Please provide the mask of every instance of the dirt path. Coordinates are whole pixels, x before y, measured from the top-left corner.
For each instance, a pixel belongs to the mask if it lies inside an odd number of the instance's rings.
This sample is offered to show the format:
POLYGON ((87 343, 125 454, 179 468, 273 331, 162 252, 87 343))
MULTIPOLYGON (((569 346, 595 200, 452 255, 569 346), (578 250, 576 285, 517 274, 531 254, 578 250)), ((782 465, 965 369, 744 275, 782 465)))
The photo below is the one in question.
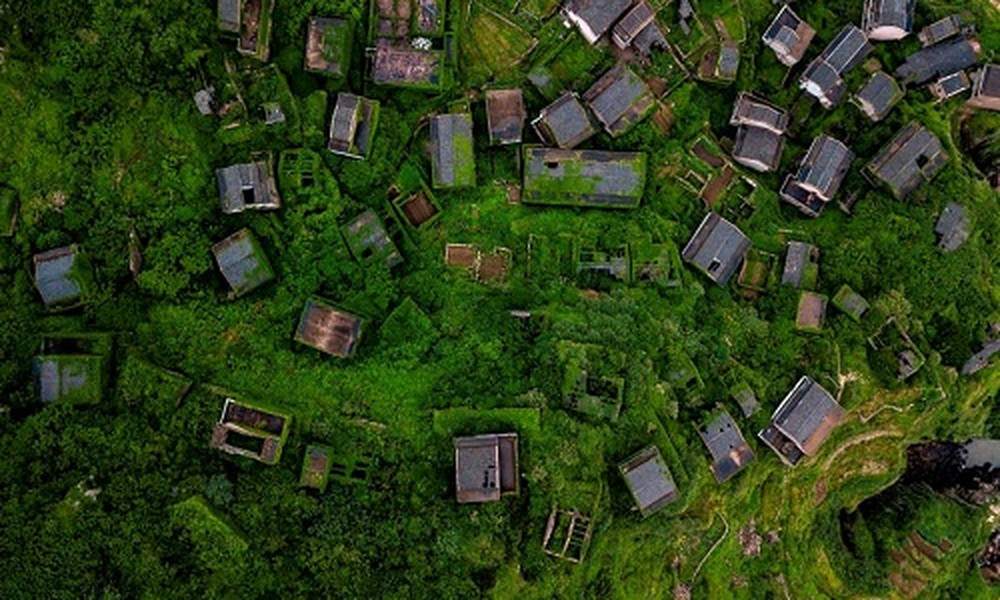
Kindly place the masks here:
POLYGON ((822 473, 828 471, 833 462, 844 452, 854 446, 885 437, 902 437, 903 433, 895 429, 882 429, 868 432, 854 437, 846 441, 827 457, 821 468, 822 473))

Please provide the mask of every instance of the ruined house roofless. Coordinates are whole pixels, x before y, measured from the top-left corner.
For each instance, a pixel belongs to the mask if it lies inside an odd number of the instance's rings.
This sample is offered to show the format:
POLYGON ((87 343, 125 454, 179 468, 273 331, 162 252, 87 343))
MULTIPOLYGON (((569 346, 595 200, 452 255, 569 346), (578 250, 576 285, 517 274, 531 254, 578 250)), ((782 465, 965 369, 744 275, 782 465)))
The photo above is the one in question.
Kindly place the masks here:
POLYGON ((487 434, 470 437, 462 437, 454 439, 456 498, 459 503, 479 503, 499 500, 502 495, 514 494, 518 493, 518 435, 514 432, 513 433, 487 434))
POLYGON ((488 130, 491 143, 495 145, 514 144, 521 142, 526 112, 521 89, 499 89, 495 90, 487 90, 485 94, 488 130))
POLYGON ((238 164, 216 170, 220 199, 223 212, 227 214, 239 213, 249 209, 275 209, 280 207, 280 197, 274 180, 271 175, 270 161, 258 161, 251 163, 238 164))

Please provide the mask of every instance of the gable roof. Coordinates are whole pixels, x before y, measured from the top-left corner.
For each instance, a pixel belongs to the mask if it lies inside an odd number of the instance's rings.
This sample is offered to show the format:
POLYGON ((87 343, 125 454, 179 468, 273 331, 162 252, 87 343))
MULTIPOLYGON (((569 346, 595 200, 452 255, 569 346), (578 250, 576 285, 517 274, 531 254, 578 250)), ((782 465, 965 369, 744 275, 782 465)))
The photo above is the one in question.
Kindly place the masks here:
POLYGON ((900 39, 912 30, 915 0, 866 0, 862 17, 862 29, 873 39, 900 39), (896 30, 888 33, 879 31, 884 28, 896 30))
POLYGON ((556 100, 544 108, 532 124, 539 136, 550 145, 568 149, 572 148, 593 136, 596 132, 587 110, 574 92, 566 92, 556 100))
POLYGON ((819 100, 824 107, 831 108, 839 102, 844 92, 843 75, 863 61, 874 49, 863 32, 854 25, 847 25, 839 32, 818 57, 810 63, 800 80, 800 86, 819 100))
POLYGON ((924 47, 930 46, 961 32, 961 21, 958 15, 949 15, 922 28, 918 34, 918 38, 924 47))
POLYGON ((969 218, 963 206, 951 201, 944 209, 936 222, 934 230, 939 237, 938 246, 947 252, 953 252, 969 238, 969 218))
POLYGON ((487 124, 491 144, 498 145, 520 143, 522 139, 523 127, 526 116, 523 93, 519 87, 514 89, 507 89, 487 90, 485 94, 486 101, 487 124))
POLYGON ((903 92, 897 82, 889 75, 881 71, 876 71, 855 96, 855 101, 866 115, 875 122, 884 118, 892 107, 902 98, 903 92))
POLYGON ((280 207, 280 197, 273 179, 270 174, 270 164, 266 161, 258 161, 251 163, 236 164, 216 170, 220 200, 223 212, 227 214, 233 214, 242 212, 248 209, 274 209, 280 207))
POLYGON ((307 302, 300 319, 294 340, 336 357, 347 358, 353 354, 359 342, 361 334, 362 320, 356 316, 336 308, 321 300, 314 298, 307 302))
POLYGON ((69 304, 80 298, 83 291, 80 278, 76 269, 77 265, 78 248, 75 244, 36 254, 33 258, 35 286, 42 298, 45 305, 50 307, 56 305, 69 304))
POLYGON ((242 0, 217 0, 217 25, 220 30, 232 33, 239 33, 240 29, 241 13, 241 8, 242 0))
POLYGON ((676 485, 658 449, 654 446, 650 446, 638 452, 619 464, 619 468, 635 500, 639 510, 643 517, 648 517, 674 500, 678 494, 676 485))
POLYGON ((784 138, 779 134, 769 129, 751 126, 740 126, 737 131, 732 155, 733 159, 742 164, 758 171, 764 172, 776 169, 779 165, 784 147, 784 138))
POLYGON ((961 375, 971 375, 979 371, 988 366, 992 357, 1000 352, 1000 338, 989 342, 978 352, 968 359, 964 364, 961 371, 961 375))
POLYGON ((716 480, 720 483, 725 482, 745 467, 755 457, 738 426, 727 412, 723 411, 703 429, 699 431, 699 435, 711 454, 713 461, 711 467, 716 480))
POLYGON ((963 71, 959 71, 943 76, 929 86, 931 93, 940 100, 948 99, 969 89, 971 85, 968 75, 963 71))
POLYGON ((796 176, 798 183, 828 201, 835 195, 842 181, 848 170, 854 154, 840 141, 828 135, 823 134, 813 140, 807 153, 802 161, 796 176))
POLYGON ((453 443, 455 452, 455 468, 456 498, 459 503, 485 502, 499 500, 501 495, 518 493, 518 467, 517 448, 518 436, 515 432, 503 434, 490 434, 456 438, 453 443))
POLYGON ((231 289, 233 297, 239 297, 273 279, 274 274, 269 262, 252 233, 247 229, 241 229, 213 246, 212 250, 221 273, 231 289))
POLYGON ((780 61, 787 66, 792 66, 801 60, 816 33, 815 29, 799 17, 786 3, 765 31, 762 37, 763 42, 774 51, 780 61))
POLYGON ((621 18, 615 26, 612 33, 612 40, 620 49, 624 49, 649 26, 654 23, 655 17, 655 13, 645 0, 641 0, 621 18))
POLYGON ((639 205, 645 187, 646 157, 644 153, 585 150, 566 150, 528 146, 523 149, 524 176, 522 202, 532 203, 612 208, 633 208, 639 205))
POLYGON ((337 95, 336 103, 331 119, 327 146, 329 150, 335 154, 357 159, 363 159, 368 156, 377 123, 379 105, 377 101, 342 92, 337 95))
POLYGON ((738 269, 751 245, 750 241, 737 227, 714 212, 708 212, 692 237, 682 251, 683 259, 696 267, 712 280, 724 286, 738 269))
POLYGON ((761 439, 771 447, 788 465, 795 465, 803 455, 814 455, 846 413, 827 390, 807 376, 803 376, 787 394, 773 415, 771 425, 759 434, 761 439))
POLYGON ((818 252, 818 248, 811 244, 799 241, 789 241, 787 244, 786 257, 784 263, 781 284, 788 285, 797 288, 801 286, 804 274, 806 269, 809 264, 815 263, 818 252))
POLYGON ((895 74, 902 79, 918 84, 923 83, 931 79, 965 69, 976 64, 981 48, 977 40, 966 38, 958 38, 923 48, 909 55, 904 63, 896 69, 895 74))
POLYGON ((986 64, 974 76, 974 85, 971 98, 968 103, 973 106, 995 110, 1000 110, 1000 64, 986 64))
POLYGON ((746 92, 742 92, 738 95, 729 124, 738 126, 747 125, 767 129, 778 134, 786 133, 789 123, 789 114, 779 107, 765 100, 746 92))
POLYGON ((460 187, 475 185, 475 161, 473 146, 472 119, 468 113, 451 113, 434 116, 430 123, 430 134, 432 145, 431 161, 432 167, 432 180, 434 187, 460 187))
POLYGON ((935 135, 914 121, 899 131, 886 147, 882 149, 867 167, 868 171, 878 179, 886 183, 897 198, 901 198, 914 190, 925 181, 929 180, 947 164, 948 158, 941 143, 935 135))
POLYGON ((564 7, 563 12, 572 23, 576 25, 586 40, 592 44, 605 34, 631 5, 632 0, 570 0, 564 7))
POLYGON ((595 116, 612 136, 617 136, 627 130, 630 126, 644 117, 654 105, 653 95, 643 80, 627 67, 620 63, 608 71, 600 78, 584 93, 583 98, 595 116))

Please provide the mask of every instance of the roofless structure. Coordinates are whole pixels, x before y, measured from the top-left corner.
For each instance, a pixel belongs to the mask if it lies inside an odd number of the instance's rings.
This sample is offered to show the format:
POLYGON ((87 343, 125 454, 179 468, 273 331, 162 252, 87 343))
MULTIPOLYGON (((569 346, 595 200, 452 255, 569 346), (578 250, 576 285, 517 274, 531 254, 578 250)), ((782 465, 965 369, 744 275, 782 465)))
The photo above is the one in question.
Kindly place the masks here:
POLYGON ((501 496, 517 494, 519 489, 518 478, 518 435, 514 433, 500 433, 456 438, 454 441, 455 465, 456 498, 459 503, 479 503, 499 500, 501 496))

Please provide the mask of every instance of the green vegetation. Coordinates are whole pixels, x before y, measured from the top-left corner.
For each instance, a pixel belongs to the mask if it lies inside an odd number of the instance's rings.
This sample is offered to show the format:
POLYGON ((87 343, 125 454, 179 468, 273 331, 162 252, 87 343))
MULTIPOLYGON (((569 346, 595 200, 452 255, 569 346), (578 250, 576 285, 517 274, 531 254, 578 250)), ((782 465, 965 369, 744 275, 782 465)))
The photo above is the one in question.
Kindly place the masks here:
MULTIPOLYGON (((703 2, 689 38, 676 25, 674 4, 657 13, 680 50, 631 67, 655 88, 663 109, 617 138, 599 132, 583 148, 644 153, 641 200, 633 211, 608 211, 517 202, 521 148, 488 146, 482 87, 522 86, 530 118, 565 89, 584 91, 617 60, 613 52, 563 27, 553 0, 440 1, 432 52, 441 52, 441 85, 418 90, 372 84, 361 31, 375 32, 371 6, 354 0, 280 0, 272 4, 269 65, 242 54, 216 31, 215 4, 198 0, 37 0, 2 4, 0 19, 0 234, 16 216, 14 235, 0 238, 0 598, 668 598, 682 585, 705 598, 829 598, 890 596, 896 552, 917 532, 929 543, 952 542, 933 563, 917 558, 929 597, 984 598, 995 596, 969 564, 985 540, 987 511, 923 492, 899 499, 880 495, 903 472, 906 446, 921 440, 1000 436, 1000 371, 995 363, 971 378, 956 373, 1000 319, 997 194, 983 177, 998 157, 995 114, 967 111, 961 97, 933 105, 925 89, 911 88, 883 122, 873 124, 848 102, 830 112, 807 99, 759 38, 777 9, 769 0, 703 2), (780 257, 789 240, 809 240, 822 252, 814 291, 836 300, 845 285, 872 305, 859 321, 831 309, 821 330, 808 336, 794 330, 799 291, 752 272, 756 293, 714 285, 677 256, 706 213, 701 188, 726 170, 695 156, 698 140, 723 160, 735 132, 727 121, 740 90, 753 90, 791 111, 792 122, 780 170, 762 175, 739 169, 711 206, 751 237, 755 250, 780 257), (815 455, 788 469, 756 437, 788 389, 806 374, 835 394, 847 415, 815 455), (475 507, 455 503, 452 437, 504 431, 519 433, 520 494, 475 507), (921 121, 947 145, 949 165, 902 202, 863 179, 863 166, 903 125, 921 121), (858 156, 837 197, 818 219, 804 219, 775 192, 821 131, 845 141, 858 156), (276 464, 269 465, 209 448, 224 396, 266 401, 295 423, 276 464), (428 119, 459 99, 470 102, 477 186, 429 193, 428 119), (276 157, 281 209, 222 215, 214 169, 268 154, 276 157), (72 243, 85 250, 89 274, 85 304, 53 314, 46 311, 32 280, 31 256, 72 243), (211 245, 243 227, 254 231, 276 274, 273 283, 231 301, 213 263, 211 245), (317 296, 364 318, 364 332, 351 358, 338 360, 294 341, 304 303, 317 296), (94 404, 40 401, 33 359, 42 356, 105 356, 94 404), (381 113, 368 160, 348 160, 325 149, 333 101, 342 90, 379 101, 381 113), (647 445, 658 448, 678 487, 678 499, 643 521, 616 465, 647 445), (720 406, 734 415, 757 459, 724 486, 716 483, 696 427, 720 406), (346 78, 329 78, 303 70, 306 23, 313 16, 351 18, 357 28, 346 78), (586 514, 594 527, 582 565, 546 555, 541 545, 553 506, 586 514), (483 285, 441 260, 447 242, 511 249, 504 285, 483 285), (733 38, 745 37, 737 82, 723 89, 689 79, 705 47, 718 44, 717 16, 733 38), (565 404, 585 360, 598 379, 589 396, 614 398, 616 420, 580 414, 565 404), (933 223, 950 200, 969 212, 971 236, 954 254, 936 248, 933 223), (606 253, 627 247, 627 277, 579 274, 580 248, 606 253), (330 448, 330 484, 323 493, 300 487, 303 463, 311 446, 330 448), (420 227, 410 227, 399 202, 422 190, 437 213, 420 227), (82 332, 110 333, 107 346, 78 341, 57 348, 45 340, 82 332), (214 115, 200 115, 191 96, 208 86, 215 89, 214 115), (906 349, 923 360, 918 371, 900 381, 898 354, 906 349), (732 393, 752 392, 760 406, 744 419, 732 393), (263 105, 279 103, 286 121, 265 126, 263 105), (758 556, 745 554, 742 531, 762 535, 758 556), (133 229, 143 258, 136 275, 129 269, 133 229), (855 196, 850 214, 836 204, 855 196)), ((858 13, 858 1, 837 0, 795 7, 818 31, 812 54, 858 13)), ((1000 46, 1000 18, 986 0, 966 1, 986 55, 1000 46)), ((873 57, 889 72, 920 43, 914 37, 877 46, 873 57)), ((955 11, 953 3, 918 2, 917 27, 955 11)), ((583 177, 551 187, 583 194, 595 186, 583 177)), ((848 77, 851 91, 867 77, 861 67, 848 77)))

